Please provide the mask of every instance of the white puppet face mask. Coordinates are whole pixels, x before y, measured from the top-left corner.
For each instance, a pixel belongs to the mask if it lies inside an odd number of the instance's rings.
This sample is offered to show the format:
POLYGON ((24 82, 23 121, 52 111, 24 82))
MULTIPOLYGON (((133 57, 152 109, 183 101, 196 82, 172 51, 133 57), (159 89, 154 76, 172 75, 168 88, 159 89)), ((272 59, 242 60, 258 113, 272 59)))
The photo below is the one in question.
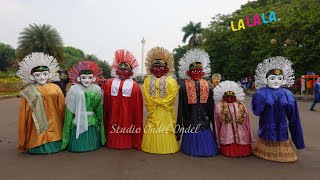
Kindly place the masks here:
POLYGON ((267 83, 268 87, 275 89, 277 89, 281 87, 281 85, 283 85, 284 80, 283 75, 269 75, 267 78, 267 83))
POLYGON ((30 79, 35 81, 37 83, 41 85, 42 85, 46 84, 49 78, 50 78, 50 74, 49 71, 44 71, 40 72, 34 72, 31 76, 30 74, 30 79))
POLYGON ((95 82, 96 78, 92 75, 94 74, 81 74, 80 77, 77 78, 78 82, 82 82, 81 83, 83 86, 88 87, 94 82, 95 82))

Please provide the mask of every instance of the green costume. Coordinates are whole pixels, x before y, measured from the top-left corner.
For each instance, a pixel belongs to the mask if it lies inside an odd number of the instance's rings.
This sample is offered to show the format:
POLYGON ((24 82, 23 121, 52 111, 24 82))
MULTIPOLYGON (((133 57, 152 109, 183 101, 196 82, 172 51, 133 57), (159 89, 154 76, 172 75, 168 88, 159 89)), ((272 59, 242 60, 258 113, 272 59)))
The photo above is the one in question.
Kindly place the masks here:
POLYGON ((104 145, 106 141, 104 129, 103 116, 102 93, 101 89, 97 84, 92 84, 88 87, 84 87, 83 85, 79 84, 74 84, 70 89, 67 95, 66 100, 67 107, 65 113, 65 118, 63 130, 62 149, 66 149, 72 152, 84 152, 91 151, 95 150, 104 145), (86 127, 79 134, 79 126, 86 127), (80 109, 81 104, 85 104, 85 109, 83 110, 80 109), (87 116, 83 119, 79 120, 76 119, 82 116, 87 116), (86 125, 80 124, 82 123, 86 125))

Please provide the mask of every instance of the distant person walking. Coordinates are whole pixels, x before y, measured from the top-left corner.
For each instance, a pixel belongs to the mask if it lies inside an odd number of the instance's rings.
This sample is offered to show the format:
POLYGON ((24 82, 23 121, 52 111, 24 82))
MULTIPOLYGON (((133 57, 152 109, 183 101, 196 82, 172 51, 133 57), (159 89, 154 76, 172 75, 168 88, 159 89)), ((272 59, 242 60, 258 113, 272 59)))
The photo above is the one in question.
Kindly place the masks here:
POLYGON ((297 94, 301 95, 301 79, 299 78, 297 79, 296 79, 293 86, 294 86, 293 93, 294 94, 299 93, 297 94))
POLYGON ((314 96, 315 98, 311 106, 310 111, 316 111, 314 108, 317 103, 320 103, 320 77, 319 77, 313 87, 314 92, 314 96))

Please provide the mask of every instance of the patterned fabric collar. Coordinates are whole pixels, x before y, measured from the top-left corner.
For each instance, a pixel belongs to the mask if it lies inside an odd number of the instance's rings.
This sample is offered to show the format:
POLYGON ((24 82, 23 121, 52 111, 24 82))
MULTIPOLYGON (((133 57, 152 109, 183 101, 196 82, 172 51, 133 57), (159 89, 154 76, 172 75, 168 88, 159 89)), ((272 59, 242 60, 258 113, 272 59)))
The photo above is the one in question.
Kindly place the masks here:
MULTIPOLYGON (((161 98, 164 98, 166 95, 166 82, 167 76, 162 76, 160 79, 159 90, 159 94, 161 98)), ((157 79, 156 77, 152 75, 150 81, 149 91, 151 96, 151 97, 155 97, 156 95, 156 88, 157 90, 156 83, 156 79, 157 79)))
MULTIPOLYGON (((245 109, 243 104, 237 101, 233 103, 228 103, 231 104, 233 107, 234 113, 236 117, 236 123, 242 125, 245 119, 246 115, 245 109), (238 112, 238 113, 235 112, 236 110, 235 104, 237 106, 238 112)), ((222 123, 226 123, 224 124, 230 123, 233 119, 227 102, 225 101, 221 101, 221 119, 222 123)))
MULTIPOLYGON (((194 80, 190 79, 186 80, 185 80, 187 95, 188 100, 188 104, 195 104, 197 103, 197 99, 196 84, 194 80)), ((207 101, 209 94, 209 87, 208 82, 202 79, 199 80, 200 84, 200 103, 207 103, 207 101)))

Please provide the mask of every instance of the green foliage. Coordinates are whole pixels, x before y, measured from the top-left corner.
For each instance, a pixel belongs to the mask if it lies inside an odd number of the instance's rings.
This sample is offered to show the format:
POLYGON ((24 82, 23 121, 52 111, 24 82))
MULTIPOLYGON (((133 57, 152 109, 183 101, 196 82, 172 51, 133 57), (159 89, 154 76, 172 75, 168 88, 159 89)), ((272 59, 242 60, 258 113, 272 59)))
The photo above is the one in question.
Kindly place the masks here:
POLYGON ((182 31, 185 33, 182 41, 185 43, 188 38, 190 37, 189 42, 189 47, 195 47, 201 45, 202 41, 201 32, 202 34, 203 28, 201 26, 201 22, 196 23, 196 24, 190 21, 189 24, 182 28, 182 31))
POLYGON ((63 69, 68 70, 75 64, 79 62, 80 61, 85 59, 85 54, 82 50, 69 46, 63 48, 64 54, 64 62, 61 64, 63 69))
POLYGON ((101 60, 94 55, 90 54, 89 54, 87 55, 86 55, 85 59, 87 60, 91 60, 96 62, 99 66, 102 69, 104 78, 108 79, 109 78, 111 77, 111 67, 108 62, 107 62, 103 60, 101 60))
POLYGON ((21 80, 16 76, 10 76, 12 75, 8 73, 4 73, 0 72, 0 92, 7 94, 13 92, 18 92, 22 90, 25 86, 21 80), (4 74, 9 75, 5 77, 1 76, 4 75, 4 74))
POLYGON ((63 44, 62 39, 56 29, 52 28, 51 25, 47 25, 45 24, 41 25, 34 24, 30 24, 29 27, 24 28, 24 29, 20 34, 17 51, 17 56, 20 60, 24 57, 32 52, 41 52, 52 55, 56 58, 58 62, 62 63, 64 59, 63 54, 63 44))
POLYGON ((11 69, 11 66, 15 59, 15 49, 11 47, 12 46, 6 44, 0 43, 0 71, 6 71, 11 69))
POLYGON ((65 70, 69 70, 73 65, 83 60, 91 60, 97 63, 101 69, 102 69, 104 78, 106 78, 107 79, 111 77, 111 67, 108 63, 108 62, 101 60, 95 55, 91 54, 85 54, 82 50, 69 46, 68 47, 64 47, 64 58, 65 56, 64 62, 62 66, 63 66, 65 70))
POLYGON ((65 56, 64 63, 61 65, 63 66, 65 70, 69 70, 73 65, 83 60, 91 60, 97 63, 101 69, 102 69, 104 78, 108 79, 109 78, 111 77, 111 66, 105 61, 99 59, 96 55, 90 54, 85 54, 82 50, 69 46, 68 47, 64 47, 64 58, 65 56))
POLYGON ((12 77, 16 76, 16 71, 8 70, 10 71, 0 71, 0 78, 5 78, 12 77))
POLYGON ((86 61, 87 60, 99 61, 99 58, 95 57, 97 56, 93 54, 87 54, 85 57, 86 61))
POLYGON ((230 20, 230 15, 220 15, 220 14, 216 16, 218 17, 213 18, 209 27, 204 30, 203 35, 203 36, 205 40, 202 46, 202 47, 205 51, 209 53, 211 61, 211 66, 212 74, 216 73, 225 74, 230 74, 229 69, 230 71, 229 62, 229 56, 231 52, 230 49, 231 45, 228 42, 228 38, 233 35, 232 34, 230 30, 229 32, 229 23, 225 23, 230 20))
POLYGON ((101 69, 102 69, 104 78, 108 79, 111 78, 111 67, 108 62, 101 60, 94 60, 99 66, 101 69))
POLYGON ((180 60, 183 56, 188 50, 189 49, 188 46, 178 46, 178 48, 175 48, 173 51, 174 65, 176 77, 179 78, 178 69, 179 71, 179 62, 180 60))
MULTIPOLYGON (((201 47, 210 54, 212 73, 220 73, 224 79, 237 80, 246 76, 254 76, 256 65, 264 59, 273 56, 284 56, 293 62, 293 67, 295 70, 295 75, 299 76, 309 71, 320 72, 320 65, 319 61, 320 57, 320 11, 316 7, 320 7, 320 0, 258 0, 249 2, 236 11, 231 14, 225 15, 219 14, 213 18, 209 26, 202 31, 200 36, 204 39, 201 47), (277 18, 277 22, 268 23, 250 27, 246 26, 244 30, 233 32, 231 29, 230 22, 233 21, 237 26, 238 20, 242 19, 246 22, 246 15, 253 24, 253 18, 257 13, 260 17, 263 12, 268 20, 270 11, 274 11, 277 18)), ((185 33, 184 40, 191 34, 185 33)), ((190 26, 190 22, 184 29, 190 26)))

